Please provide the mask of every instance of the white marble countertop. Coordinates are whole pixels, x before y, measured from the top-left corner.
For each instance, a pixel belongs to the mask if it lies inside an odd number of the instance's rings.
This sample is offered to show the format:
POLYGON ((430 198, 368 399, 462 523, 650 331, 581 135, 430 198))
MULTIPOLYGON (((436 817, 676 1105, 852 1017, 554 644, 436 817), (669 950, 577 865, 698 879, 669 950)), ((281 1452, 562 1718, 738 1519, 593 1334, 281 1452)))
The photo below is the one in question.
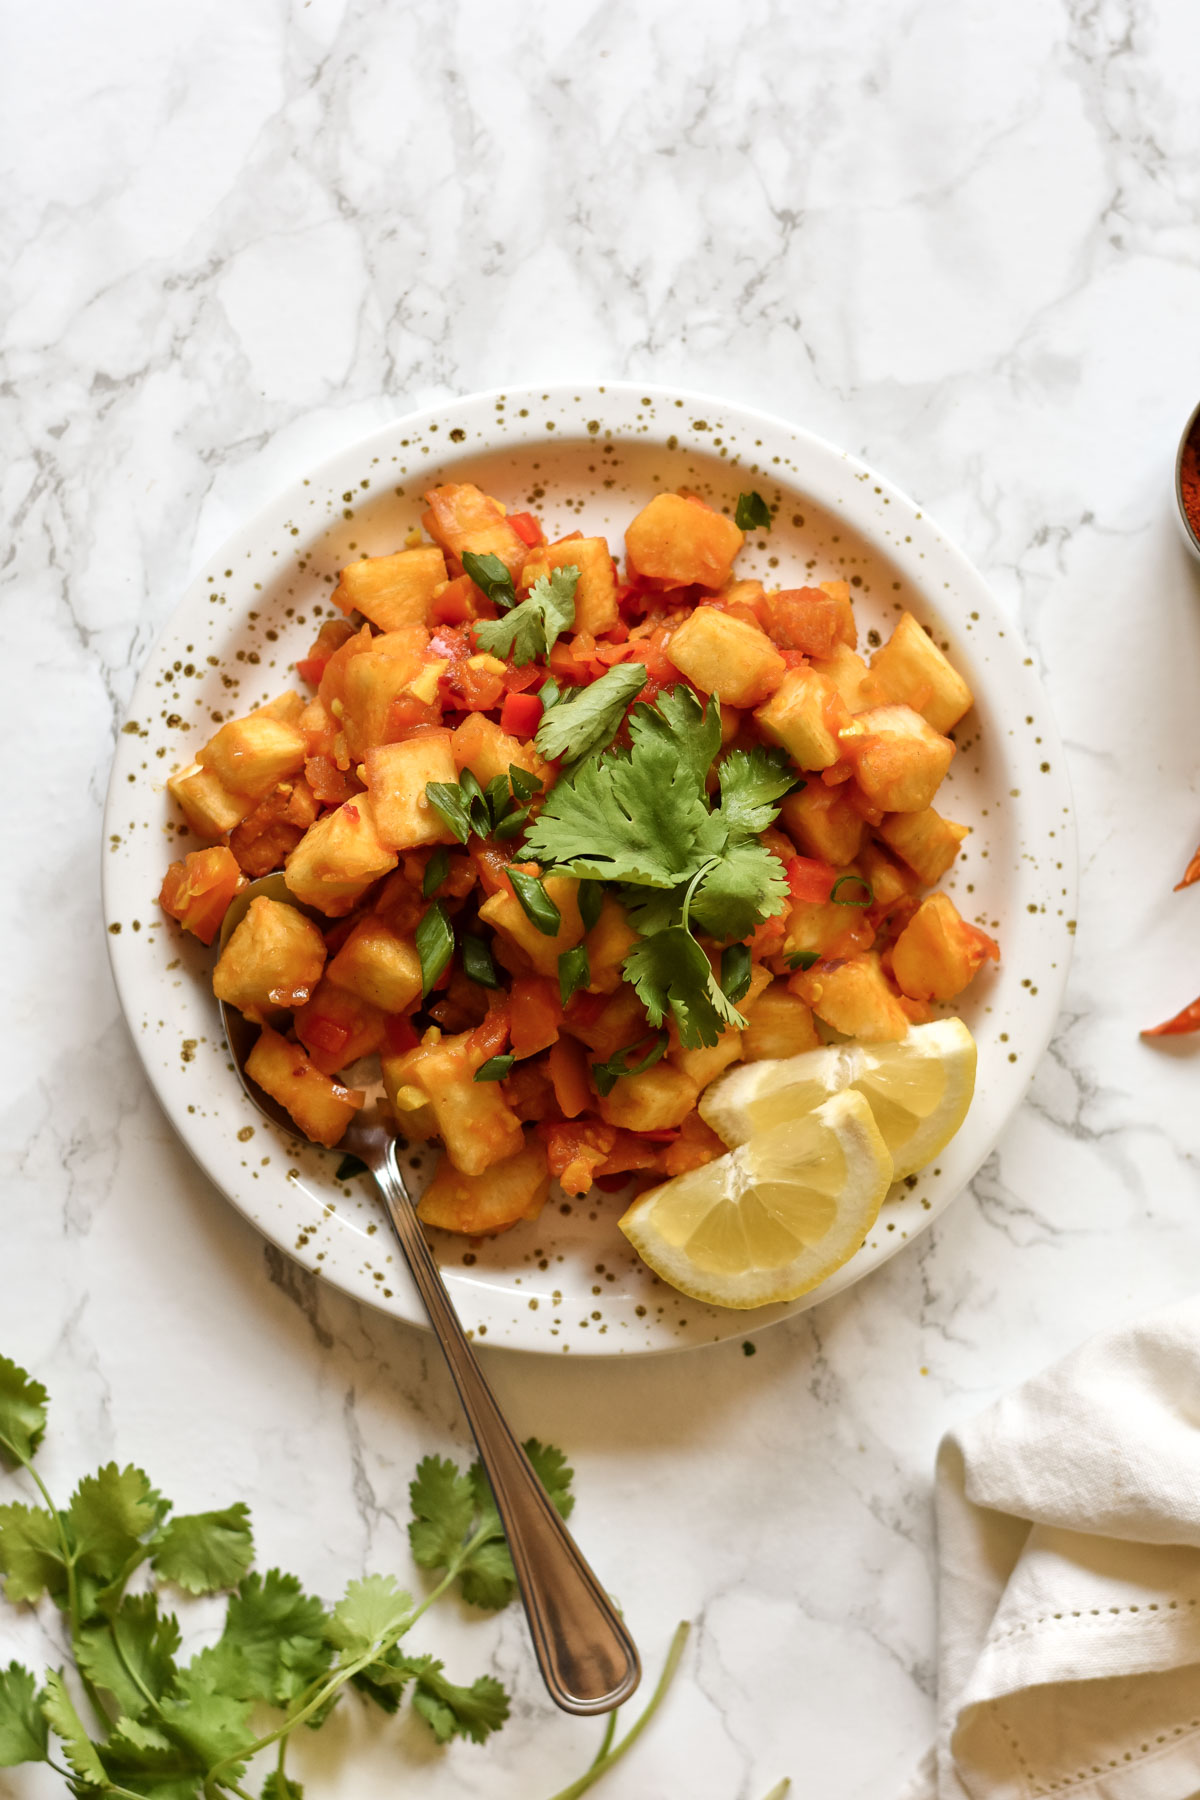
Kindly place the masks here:
MULTIPOLYGON (((8 767, 3 904, 8 942, 0 1346, 46 1379, 56 1402, 46 1463, 66 1480, 103 1458, 137 1459, 189 1509, 249 1498, 263 1564, 279 1562, 328 1595, 365 1567, 408 1575, 404 1488, 420 1454, 464 1450, 464 1426, 429 1339, 318 1287, 260 1241, 187 1160, 144 1084, 107 975, 97 893, 100 809, 115 730, 136 671, 190 575, 230 530, 316 458, 409 408, 506 382, 626 376, 710 391, 793 418, 881 467, 941 518, 1027 635, 1066 740, 1077 804, 1083 882, 1075 963, 1060 1029, 1021 1110, 972 1188, 926 1237, 853 1291, 758 1338, 673 1358, 596 1364, 491 1354, 486 1364, 520 1431, 562 1443, 578 1470, 577 1533, 621 1599, 652 1669, 681 1617, 696 1629, 668 1709, 603 1791, 617 1800, 759 1800, 782 1775, 821 1800, 872 1800, 899 1787, 931 1733, 933 1651, 932 1455, 943 1430, 1095 1328, 1190 1291, 1200 1264, 1200 1043, 1148 1048, 1136 1036, 1200 989, 1200 895, 1170 892, 1199 835, 1200 580, 1172 520, 1171 470, 1179 429, 1200 394, 1200 116, 1193 101, 1200 17, 1190 0, 816 5, 408 5, 213 0, 188 8, 60 0, 9 19, 3 131, 7 142, 3 514, 8 767)), ((308 1746, 310 1795, 461 1794, 538 1800, 579 1772, 600 1728, 554 1714, 540 1693, 517 1614, 443 1629, 475 1673, 493 1656, 515 1694, 514 1718, 491 1746, 435 1755, 385 1721, 348 1718, 308 1746)), ((0 1654, 54 1653, 39 1624, 2 1610, 0 1654)), ((60 1790, 16 1771, 0 1787, 21 1800, 60 1790)))

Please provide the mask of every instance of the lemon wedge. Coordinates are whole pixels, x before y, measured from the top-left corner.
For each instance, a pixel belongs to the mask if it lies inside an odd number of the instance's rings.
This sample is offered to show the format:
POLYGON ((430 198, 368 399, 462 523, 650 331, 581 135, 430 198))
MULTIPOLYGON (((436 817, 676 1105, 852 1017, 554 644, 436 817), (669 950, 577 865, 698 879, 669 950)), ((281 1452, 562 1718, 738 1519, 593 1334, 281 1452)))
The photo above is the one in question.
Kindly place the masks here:
POLYGON ((866 1098, 893 1162, 895 1181, 915 1172, 937 1156, 962 1125, 973 1097, 977 1062, 975 1041, 961 1019, 951 1018, 911 1028, 904 1038, 893 1043, 831 1045, 790 1058, 760 1061, 737 1067, 713 1083, 700 1098, 700 1114, 728 1146, 738 1146, 786 1120, 805 1115, 836 1094, 854 1090, 866 1098))
POLYGON ((753 1135, 750 1141, 706 1165, 680 1175, 639 1197, 620 1220, 620 1228, 641 1257, 659 1276, 690 1297, 724 1307, 744 1309, 792 1299, 818 1285, 856 1253, 873 1224, 892 1177, 892 1162, 866 1099, 849 1089, 753 1135))

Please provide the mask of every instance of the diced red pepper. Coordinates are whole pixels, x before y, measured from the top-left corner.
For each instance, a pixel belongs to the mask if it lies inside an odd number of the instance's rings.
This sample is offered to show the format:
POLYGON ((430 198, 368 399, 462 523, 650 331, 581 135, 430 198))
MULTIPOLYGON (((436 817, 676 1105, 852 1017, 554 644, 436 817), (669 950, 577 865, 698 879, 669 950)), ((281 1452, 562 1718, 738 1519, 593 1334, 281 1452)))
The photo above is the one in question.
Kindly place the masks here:
POLYGON ((786 871, 790 890, 796 902, 822 904, 829 900, 837 874, 836 868, 820 859, 796 856, 788 862, 786 871))
POLYGON ((330 1018, 322 1016, 305 1018, 305 1042, 311 1047, 333 1056, 341 1052, 351 1035, 348 1027, 330 1018))
POLYGON ((211 944, 231 900, 246 884, 236 858, 226 845, 189 853, 185 858, 170 865, 163 882, 159 898, 163 908, 206 945, 211 944))
POLYGON ((503 731, 522 738, 530 738, 536 733, 543 714, 543 703, 537 695, 526 692, 513 692, 509 691, 503 703, 500 722, 503 731))
POLYGON ((385 1029, 385 1042, 388 1052, 394 1055, 403 1054, 419 1045, 419 1036, 410 1019, 404 1015, 393 1015, 388 1018, 385 1029))
POLYGON ((318 686, 327 664, 327 659, 310 657, 296 660, 295 668, 301 679, 315 687, 318 686))
POLYGON ((531 547, 545 541, 541 525, 535 516, 527 511, 508 514, 508 522, 526 545, 531 547))

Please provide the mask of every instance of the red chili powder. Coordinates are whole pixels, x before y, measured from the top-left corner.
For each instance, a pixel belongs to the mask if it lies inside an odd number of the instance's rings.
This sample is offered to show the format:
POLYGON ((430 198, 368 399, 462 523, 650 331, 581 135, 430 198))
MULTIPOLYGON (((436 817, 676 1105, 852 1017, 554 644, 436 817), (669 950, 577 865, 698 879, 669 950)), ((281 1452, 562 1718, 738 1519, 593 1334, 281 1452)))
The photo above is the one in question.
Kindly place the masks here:
POLYGON ((1180 487, 1184 511, 1193 533, 1200 539, 1200 416, 1191 427, 1183 452, 1180 471, 1180 487))

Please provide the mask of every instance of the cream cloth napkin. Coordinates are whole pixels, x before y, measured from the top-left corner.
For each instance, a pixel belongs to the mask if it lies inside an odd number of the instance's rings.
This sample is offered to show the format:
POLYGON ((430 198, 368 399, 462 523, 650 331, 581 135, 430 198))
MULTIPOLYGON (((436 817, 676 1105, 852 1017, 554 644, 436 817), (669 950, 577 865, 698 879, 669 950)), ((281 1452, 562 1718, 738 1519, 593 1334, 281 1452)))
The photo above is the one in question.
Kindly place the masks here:
POLYGON ((1098 1336, 943 1441, 938 1458, 936 1504, 939 1540, 939 1720, 936 1752, 909 1791, 910 1800, 1042 1800, 1190 1800, 1200 1789, 1200 1298, 1098 1336))

